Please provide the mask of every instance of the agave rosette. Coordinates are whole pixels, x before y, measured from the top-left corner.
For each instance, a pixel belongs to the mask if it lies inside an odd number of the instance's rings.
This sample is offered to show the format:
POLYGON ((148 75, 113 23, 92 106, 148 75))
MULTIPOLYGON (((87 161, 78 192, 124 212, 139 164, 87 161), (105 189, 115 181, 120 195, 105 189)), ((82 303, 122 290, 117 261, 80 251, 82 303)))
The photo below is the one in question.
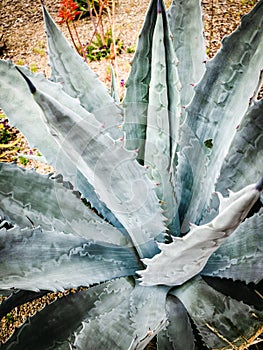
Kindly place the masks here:
POLYGON ((72 49, 43 6, 52 75, 47 81, 42 74, 33 75, 26 67, 16 67, 13 63, 1 60, 0 105, 12 123, 24 133, 33 147, 37 147, 60 175, 40 175, 33 171, 21 169, 14 164, 0 164, 1 229, 0 234, 0 288, 11 295, 0 305, 1 316, 6 315, 11 309, 47 292, 83 287, 87 288, 59 299, 28 319, 1 348, 6 349, 144 349, 153 338, 158 349, 235 348, 250 344, 262 331, 263 304, 262 297, 262 237, 263 220, 261 206, 263 155, 263 102, 256 100, 260 72, 263 66, 263 1, 259 1, 252 11, 242 19, 240 27, 223 41, 222 48, 212 60, 205 63, 204 44, 200 3, 193 0, 173 1, 167 12, 162 1, 151 0, 141 32, 128 81, 123 107, 119 105, 114 81, 112 85, 114 99, 78 54, 72 49))

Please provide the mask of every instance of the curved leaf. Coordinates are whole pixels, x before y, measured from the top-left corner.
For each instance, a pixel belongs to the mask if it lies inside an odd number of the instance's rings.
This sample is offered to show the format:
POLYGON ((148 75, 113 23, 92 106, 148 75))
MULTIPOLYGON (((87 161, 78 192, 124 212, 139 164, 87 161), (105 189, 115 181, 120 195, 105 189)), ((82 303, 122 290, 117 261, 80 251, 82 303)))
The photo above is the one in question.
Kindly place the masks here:
POLYGON ((225 194, 229 188, 235 191, 238 186, 242 186, 250 181, 249 179, 258 178, 263 168, 263 98, 252 106, 248 108, 248 110, 236 132, 236 134, 231 145, 229 152, 226 157, 222 167, 219 179, 215 189, 223 194, 225 194))
POLYGON ((143 163, 144 155, 144 150, 146 134, 147 112, 149 98, 148 95, 148 89, 151 77, 151 56, 152 38, 156 20, 157 12, 156 0, 151 0, 145 17, 143 26, 139 35, 136 51, 133 60, 130 73, 126 85, 126 92, 123 104, 125 108, 125 119, 124 130, 126 134, 125 146, 130 150, 139 149, 138 160, 143 163))
POLYGON ((202 10, 201 5, 201 1, 191 0, 177 1, 179 0, 173 0, 171 5, 167 12, 169 24, 172 36, 172 40, 175 52, 179 62, 178 67, 179 78, 182 84, 181 97, 181 103, 183 107, 189 104, 194 94, 193 86, 198 83, 205 71, 205 66, 204 62, 206 58, 205 49, 205 41, 203 33, 202 10))
POLYGON ((181 157, 185 157, 186 163, 179 164, 178 171, 178 183, 182 182, 184 186, 180 189, 181 203, 180 218, 183 223, 183 232, 187 232, 188 222, 199 223, 208 207, 211 194, 214 190, 214 184, 219 173, 226 154, 233 139, 236 127, 240 122, 247 109, 250 98, 253 94, 260 70, 263 64, 263 57, 262 53, 263 47, 263 1, 259 1, 253 10, 247 15, 243 17, 240 27, 228 37, 224 39, 222 48, 214 58, 206 64, 206 72, 201 81, 195 88, 195 95, 187 110, 186 124, 193 134, 206 157, 200 159, 195 150, 189 143, 189 135, 182 132, 182 143, 187 146, 181 149, 181 157), (189 167, 198 161, 198 171, 194 171, 189 182, 184 178, 189 175, 189 167))
MULTIPOLYGON (((15 119, 26 125, 25 135, 33 135, 38 148, 45 156, 51 165, 63 174, 64 178, 72 183, 74 188, 78 189, 78 175, 80 171, 95 189, 100 200, 105 203, 129 233, 142 256, 152 256, 157 248, 153 241, 157 237, 163 239, 165 228, 163 222, 163 218, 154 189, 144 170, 135 161, 136 153, 125 150, 122 141, 115 141, 106 133, 102 125, 89 113, 87 119, 82 118, 50 96, 37 90, 34 95, 41 108, 37 106, 30 96, 24 93, 25 83, 13 67, 8 65, 2 61, 0 67, 3 73, 1 96, 0 104, 9 111, 8 115, 15 115, 15 119), (23 106, 23 116, 22 120, 16 108, 10 108, 10 98, 23 106), (20 94, 11 94, 13 82, 16 82, 18 90, 23 92, 20 94), (28 120, 26 114, 31 115, 28 120), (148 240, 152 242, 145 245, 148 240), (133 215, 129 216, 132 211, 133 215)), ((27 77, 24 77, 31 86, 33 92, 35 88, 27 77)))
POLYGON ((125 149, 122 141, 117 142, 113 140, 106 134, 101 126, 95 119, 87 121, 72 112, 49 96, 37 90, 34 94, 34 98, 41 108, 44 114, 46 125, 54 136, 60 148, 56 165, 58 169, 65 153, 75 158, 77 168, 83 173, 90 183, 95 189, 99 197, 108 207, 127 230, 141 255, 152 255, 154 250, 156 250, 154 243, 145 245, 145 243, 160 235, 164 235, 163 219, 157 198, 153 190, 153 186, 148 179, 144 169, 136 162, 135 158, 136 154, 125 149), (60 158, 60 149, 63 151, 60 158), (106 178, 105 173, 109 175, 106 178), (129 213, 133 213, 132 217, 129 213))
POLYGON ((166 310, 169 323, 165 329, 158 333, 157 340, 157 349, 164 350, 193 350, 195 349, 193 332, 187 312, 185 308, 179 299, 171 295, 168 295, 166 303, 166 310))
POLYGON ((237 229, 210 258, 207 263, 207 264, 202 272, 204 275, 230 278, 234 280, 241 280, 247 283, 252 282, 257 283, 262 279, 263 261, 263 212, 255 215, 245 220, 237 229))
POLYGON ((176 288, 171 293, 179 298, 183 303, 201 335, 203 340, 209 348, 218 349, 225 347, 237 348, 246 342, 250 341, 254 338, 256 333, 262 331, 262 311, 255 310, 249 306, 228 297, 216 291, 210 287, 199 277, 189 281, 182 286, 176 288))
MULTIPOLYGON (((144 161, 146 166, 148 166, 148 175, 153 182, 157 184, 156 191, 157 195, 161 202, 164 210, 164 214, 167 219, 167 227, 174 233, 179 232, 179 226, 172 222, 176 214, 177 206, 171 170, 176 147, 178 141, 179 123, 178 112, 173 115, 173 111, 169 111, 169 87, 167 83, 167 72, 170 71, 166 53, 167 49, 167 37, 165 43, 165 31, 162 10, 160 9, 157 14, 157 18, 152 40, 152 60, 151 65, 154 69, 151 74, 149 90, 149 105, 147 113, 147 121, 145 147, 144 161)), ((170 59, 175 64, 175 57, 170 59)))
POLYGON ((252 283, 246 284, 241 281, 234 281, 230 279, 218 277, 214 277, 207 276, 202 274, 202 277, 207 284, 219 292, 232 298, 243 302, 248 305, 250 305, 258 310, 263 311, 263 299, 260 293, 260 285, 252 283))
MULTIPOLYGON (((36 104, 22 77, 11 63, 0 60, 1 86, 0 104, 14 126, 15 126, 25 134, 31 146, 39 149, 45 156, 49 164, 53 165, 55 169, 57 165, 64 177, 71 181, 74 187, 84 194, 82 195, 88 198, 92 206, 110 222, 118 228, 122 228, 120 224, 104 203, 100 201, 92 186, 88 182, 86 178, 76 169, 76 165, 71 157, 66 155, 62 148, 58 153, 58 147, 52 135, 47 132, 42 112, 36 104), (15 84, 17 91, 13 94, 13 84, 15 84), (16 108, 14 101, 18 101, 19 109, 16 108), (59 158, 62 157, 63 161, 59 158)), ((89 119, 93 120, 94 116, 81 107, 78 100, 69 96, 62 90, 62 86, 46 80, 42 74, 35 75, 27 69, 21 67, 18 69, 31 79, 36 87, 42 89, 53 96, 59 102, 85 119, 89 119)))
POLYGON ((154 330, 158 331, 164 324, 165 315, 164 306, 167 290, 166 288, 144 288, 137 285, 127 298, 122 299, 121 295, 119 301, 116 297, 112 302, 108 297, 100 303, 97 303, 95 308, 91 311, 92 319, 84 323, 81 331, 77 336, 74 343, 76 349, 90 348, 109 349, 128 349, 133 350, 138 349, 143 349, 155 334, 154 330), (115 305, 113 308, 113 301, 115 305))
POLYGON ((116 295, 124 294, 126 296, 133 288, 126 279, 121 279, 105 283, 92 287, 85 291, 81 291, 74 294, 70 294, 65 297, 60 298, 51 304, 47 305, 41 312, 37 313, 31 318, 19 329, 15 333, 9 341, 0 347, 4 350, 30 350, 34 349, 43 350, 60 350, 69 349, 70 336, 81 326, 81 322, 87 318, 91 309, 96 305, 100 299, 101 295, 113 295, 117 301, 116 295))
MULTIPOLYGON (((128 80, 126 84, 126 93, 124 101, 125 111, 125 120, 124 129, 126 133, 126 145, 128 149, 138 149, 138 158, 139 162, 143 163, 144 159, 146 132, 147 125, 151 128, 157 125, 151 123, 151 114, 157 111, 151 108, 156 107, 154 101, 155 92, 158 95, 159 103, 169 121, 169 128, 161 131, 165 133, 164 137, 170 137, 170 143, 168 151, 169 157, 168 164, 173 162, 179 131, 180 105, 180 85, 176 65, 176 57, 172 45, 166 13, 164 4, 162 0, 151 0, 139 38, 136 51, 128 80), (161 62, 165 62, 166 67, 162 67, 163 73, 159 70, 161 62), (149 86, 151 81, 155 88, 149 90, 149 86), (159 42, 160 37, 162 42, 159 42)), ((159 119, 158 126, 160 127, 162 123, 159 119)), ((155 141, 157 144, 157 140, 149 140, 150 142, 155 141)))
MULTIPOLYGON (((131 248, 118 246, 100 242, 88 241, 83 238, 61 233, 44 231, 39 228, 33 229, 20 229, 17 227, 9 230, 2 229, 0 232, 0 288, 5 289, 15 288, 20 289, 25 289, 38 291, 39 289, 48 290, 63 290, 67 288, 75 288, 81 286, 86 286, 124 276, 133 275, 140 264, 135 252, 131 248)), ((96 230, 92 235, 96 237, 96 230)), ((87 225, 87 231, 90 227, 87 225)))
POLYGON ((108 131, 116 138, 120 137, 120 131, 118 127, 122 122, 122 110, 115 103, 108 93, 106 87, 100 81, 95 73, 89 69, 88 65, 84 61, 69 44, 63 34, 58 28, 43 5, 43 12, 48 43, 49 61, 52 72, 51 79, 56 82, 62 82, 64 91, 72 97, 77 97, 86 110, 94 114, 99 121, 104 124, 108 131))
POLYGON ((70 233, 90 239, 94 239, 94 232, 96 232, 96 239, 102 241, 117 244, 123 244, 126 240, 120 232, 104 221, 87 207, 81 201, 73 191, 68 189, 56 180, 52 180, 49 175, 41 175, 32 170, 26 170, 19 167, 14 164, 3 164, 0 164, 0 190, 1 208, 10 219, 15 223, 21 227, 26 227, 30 226, 30 220, 36 226, 40 225, 43 229, 61 231, 65 233, 70 233))
MULTIPOLYGON (((245 218, 256 201, 258 200, 263 189, 263 179, 257 184, 248 186, 236 193, 231 193, 229 197, 221 200, 221 205, 219 215, 206 225, 196 226, 192 226, 190 232, 183 237, 174 237, 173 242, 169 244, 159 243, 160 253, 155 255, 152 259, 144 259, 142 260, 148 267, 144 270, 136 272, 141 275, 141 284, 146 286, 158 284, 163 284, 171 286, 179 285, 187 281, 200 272, 205 266, 209 258, 245 218)), ((257 273, 262 270, 257 270, 257 273)))

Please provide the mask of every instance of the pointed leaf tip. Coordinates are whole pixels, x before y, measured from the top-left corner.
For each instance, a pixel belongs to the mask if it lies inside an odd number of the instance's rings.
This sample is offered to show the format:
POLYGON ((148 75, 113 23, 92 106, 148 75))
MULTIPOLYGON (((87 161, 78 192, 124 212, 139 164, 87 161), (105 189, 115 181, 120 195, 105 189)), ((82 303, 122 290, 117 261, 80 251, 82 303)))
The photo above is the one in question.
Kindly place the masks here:
POLYGON ((158 0, 157 3, 157 13, 162 13, 161 0, 158 0))
POLYGON ((28 77, 16 66, 15 67, 19 73, 20 73, 27 83, 31 93, 34 94, 36 92, 36 88, 28 77))
POLYGON ((259 192, 263 191, 263 176, 258 182, 256 185, 256 190, 260 191, 259 192))

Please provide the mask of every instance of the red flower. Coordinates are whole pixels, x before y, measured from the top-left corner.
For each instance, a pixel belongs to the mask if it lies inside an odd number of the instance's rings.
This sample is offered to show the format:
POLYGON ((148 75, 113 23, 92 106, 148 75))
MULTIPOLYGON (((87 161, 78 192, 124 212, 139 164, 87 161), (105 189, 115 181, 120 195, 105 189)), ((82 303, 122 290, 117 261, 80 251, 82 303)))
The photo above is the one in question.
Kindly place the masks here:
POLYGON ((58 15, 58 16, 60 19, 58 23, 61 24, 65 22, 73 21, 75 19, 77 15, 81 14, 81 11, 77 11, 79 5, 72 0, 64 0, 62 1, 61 1, 59 10, 58 15))

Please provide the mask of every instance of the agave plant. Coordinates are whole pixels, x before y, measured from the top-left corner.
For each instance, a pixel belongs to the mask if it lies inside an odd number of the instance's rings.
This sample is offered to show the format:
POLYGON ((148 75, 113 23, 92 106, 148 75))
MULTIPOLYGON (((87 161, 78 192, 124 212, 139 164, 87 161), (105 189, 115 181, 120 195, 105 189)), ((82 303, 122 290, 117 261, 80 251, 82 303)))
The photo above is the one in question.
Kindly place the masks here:
MULTIPOLYGON (((25 134, 32 146, 37 147, 57 172, 52 175, 40 175, 34 171, 21 169, 14 164, 0 164, 1 229, 0 234, 0 287, 9 297, 0 305, 1 317, 13 308, 50 291, 62 291, 73 288, 77 291, 55 301, 27 320, 1 348, 10 349, 144 349, 152 339, 157 349, 234 349, 247 347, 263 330, 262 271, 262 245, 263 223, 261 194, 263 189, 262 171, 263 167, 263 101, 256 98, 260 85, 260 74, 263 64, 263 0, 259 1, 252 11, 242 19, 240 27, 223 41, 222 48, 212 60, 205 63, 204 45, 200 4, 197 0, 173 1, 168 11, 161 0, 151 0, 139 38, 122 107, 108 94, 107 90, 77 53, 71 48, 43 6, 52 75, 48 80, 41 74, 34 75, 25 67, 18 68, 11 62, 1 60, 0 105, 13 124, 25 134)), ((113 96, 118 97, 112 83, 113 96)))

